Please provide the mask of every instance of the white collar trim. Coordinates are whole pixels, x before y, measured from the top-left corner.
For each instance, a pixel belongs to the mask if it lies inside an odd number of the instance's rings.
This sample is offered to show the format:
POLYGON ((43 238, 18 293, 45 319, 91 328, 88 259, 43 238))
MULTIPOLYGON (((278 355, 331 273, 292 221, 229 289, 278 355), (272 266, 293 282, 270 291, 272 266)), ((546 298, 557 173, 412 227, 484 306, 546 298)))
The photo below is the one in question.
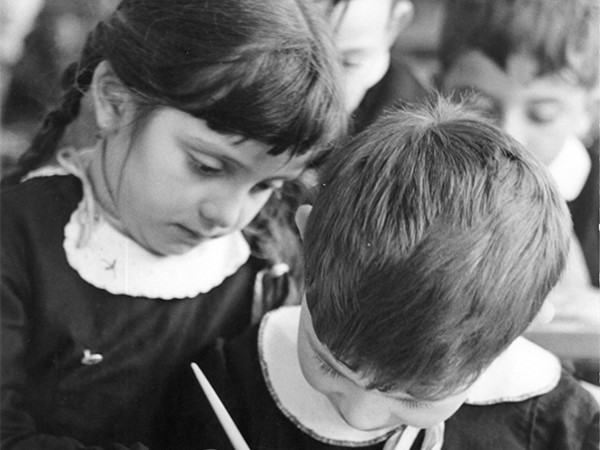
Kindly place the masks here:
POLYGON ((84 246, 78 247, 77 243, 81 234, 81 224, 77 217, 83 205, 83 200, 74 212, 64 230, 65 238, 63 245, 69 264, 86 281, 96 287, 112 293, 138 297, 159 298, 165 300, 194 297, 201 293, 205 293, 222 283, 224 279, 236 272, 247 260, 250 254, 249 246, 240 232, 205 242, 182 255, 158 256, 149 252, 134 241, 114 228, 100 216, 97 220, 88 242, 84 246))
POLYGON ((205 242, 182 255, 159 256, 151 253, 110 225, 101 214, 94 212, 94 199, 87 178, 81 168, 85 164, 89 149, 78 152, 67 147, 59 155, 59 165, 46 166, 30 173, 23 180, 30 178, 73 174, 82 181, 84 194, 81 201, 65 227, 63 245, 69 265, 89 284, 114 294, 167 300, 193 297, 211 290, 237 271, 250 257, 250 248, 242 233, 238 232, 205 242))
POLYGON ((486 369, 473 385, 466 403, 474 405, 483 405, 507 402, 519 402, 548 392, 556 387, 561 376, 561 366, 557 357, 546 350, 520 336, 486 369))

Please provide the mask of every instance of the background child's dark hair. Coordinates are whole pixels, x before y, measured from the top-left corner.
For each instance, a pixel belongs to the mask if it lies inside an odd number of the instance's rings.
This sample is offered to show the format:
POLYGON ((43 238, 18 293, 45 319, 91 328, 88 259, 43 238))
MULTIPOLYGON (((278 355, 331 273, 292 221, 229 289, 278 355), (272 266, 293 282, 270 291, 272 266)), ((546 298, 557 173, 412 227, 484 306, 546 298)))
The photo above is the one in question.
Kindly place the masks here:
POLYGON ((445 4, 445 13, 440 38, 439 56, 443 71, 449 68, 459 54, 468 50, 479 50, 501 67, 505 69, 508 57, 522 52, 538 63, 538 76, 548 75, 566 69, 577 84, 593 89, 598 84, 599 68, 599 12, 600 5, 597 0, 448 0, 445 4))
POLYGON ((322 190, 316 200, 305 231, 305 269, 307 273, 307 300, 317 336, 337 358, 351 368, 372 377, 374 389, 400 388, 420 397, 429 398, 453 392, 469 383, 528 326, 562 272, 568 249, 570 222, 568 212, 544 168, 505 133, 459 105, 440 99, 434 105, 413 111, 391 111, 352 141, 348 147, 333 154, 325 168, 322 190))
MULTIPOLYGON (((52 159, 67 126, 78 116, 82 97, 90 87, 95 69, 101 61, 106 60, 122 84, 132 95, 137 109, 133 131, 139 128, 157 107, 165 106, 179 109, 204 120, 216 131, 236 134, 270 145, 273 156, 288 151, 293 155, 322 151, 331 147, 345 132, 347 119, 339 90, 337 55, 323 19, 310 3, 298 0, 123 0, 115 12, 97 25, 88 37, 79 62, 72 64, 64 74, 64 93, 60 106, 46 115, 40 131, 18 163, 18 171, 2 179, 4 185, 16 182, 25 174, 52 159)), ((276 243, 292 237, 284 225, 291 213, 281 210, 283 202, 273 199, 248 232, 264 242, 267 254, 275 259, 282 259, 272 253, 294 247, 276 243)), ((286 187, 287 197, 299 189, 286 187)), ((291 199, 287 204, 288 208, 295 207, 291 199)))

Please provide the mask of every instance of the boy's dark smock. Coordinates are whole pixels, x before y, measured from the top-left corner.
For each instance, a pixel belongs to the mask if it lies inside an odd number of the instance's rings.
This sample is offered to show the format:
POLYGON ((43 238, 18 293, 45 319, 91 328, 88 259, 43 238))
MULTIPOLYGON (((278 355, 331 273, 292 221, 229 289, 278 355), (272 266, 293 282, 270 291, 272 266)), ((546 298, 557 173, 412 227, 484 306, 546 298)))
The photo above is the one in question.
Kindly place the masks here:
MULTIPOLYGON (((563 371, 557 386, 547 393, 516 402, 502 402, 486 405, 463 405, 445 424, 443 450, 557 450, 590 449, 599 447, 599 406, 571 375, 563 371)), ((264 378, 258 347, 258 329, 254 328, 228 343, 221 342, 205 351, 197 360, 233 418, 252 450, 282 449, 297 450, 341 449, 353 447, 326 444, 306 434, 281 412, 270 393, 264 378)), ((195 379, 191 369, 187 369, 175 383, 180 393, 169 398, 169 404, 164 410, 163 424, 171 428, 170 433, 162 433, 173 438, 164 448, 192 449, 203 448, 231 449, 232 447, 195 379)), ((421 449, 422 433, 412 444, 412 450, 421 449)), ((385 441, 360 448, 369 449, 383 449, 385 441)))
POLYGON ((108 444, 117 442, 127 446, 140 442, 149 445, 156 408, 164 392, 165 380, 174 367, 184 365, 206 344, 217 337, 235 334, 249 325, 254 278, 262 263, 251 257, 238 271, 212 290, 195 298, 165 300, 115 295, 86 283, 68 264, 63 247, 65 225, 82 198, 82 184, 75 176, 53 176, 29 180, 2 192, 1 252, 2 374, 2 449, 81 449, 91 445, 113 448, 108 444))

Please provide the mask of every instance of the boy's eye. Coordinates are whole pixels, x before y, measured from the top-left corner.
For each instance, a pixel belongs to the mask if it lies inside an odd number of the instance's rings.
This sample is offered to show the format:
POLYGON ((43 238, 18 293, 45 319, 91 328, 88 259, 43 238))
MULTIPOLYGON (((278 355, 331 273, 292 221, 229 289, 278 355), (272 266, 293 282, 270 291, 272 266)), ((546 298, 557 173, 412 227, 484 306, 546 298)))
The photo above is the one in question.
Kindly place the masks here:
POLYGON ((361 66, 360 62, 344 59, 342 61, 342 66, 345 68, 349 69, 356 68, 361 66))
POLYGON ((399 400, 403 405, 410 409, 418 409, 425 408, 429 406, 429 403, 422 402, 417 400, 401 399, 403 400, 399 400))
POLYGON ((539 104, 532 107, 528 110, 528 116, 530 120, 534 122, 539 124, 543 124, 551 122, 557 119, 559 115, 561 110, 560 105, 554 103, 550 104, 539 104))

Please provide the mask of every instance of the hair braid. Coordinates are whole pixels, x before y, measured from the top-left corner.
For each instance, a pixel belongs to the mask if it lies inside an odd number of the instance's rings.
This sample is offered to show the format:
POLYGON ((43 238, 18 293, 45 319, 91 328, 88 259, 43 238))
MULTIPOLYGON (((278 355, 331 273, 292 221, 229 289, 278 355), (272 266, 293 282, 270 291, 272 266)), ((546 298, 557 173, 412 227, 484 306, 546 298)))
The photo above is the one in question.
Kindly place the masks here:
POLYGON ((61 80, 61 86, 64 92, 58 107, 46 114, 39 130, 33 139, 30 146, 19 158, 15 170, 2 179, 2 185, 10 185, 18 183, 21 178, 31 171, 39 167, 50 160, 55 153, 68 125, 79 115, 82 97, 90 87, 95 69, 102 59, 102 53, 98 51, 96 43, 100 25, 88 37, 79 62, 70 64, 63 73, 61 80))

